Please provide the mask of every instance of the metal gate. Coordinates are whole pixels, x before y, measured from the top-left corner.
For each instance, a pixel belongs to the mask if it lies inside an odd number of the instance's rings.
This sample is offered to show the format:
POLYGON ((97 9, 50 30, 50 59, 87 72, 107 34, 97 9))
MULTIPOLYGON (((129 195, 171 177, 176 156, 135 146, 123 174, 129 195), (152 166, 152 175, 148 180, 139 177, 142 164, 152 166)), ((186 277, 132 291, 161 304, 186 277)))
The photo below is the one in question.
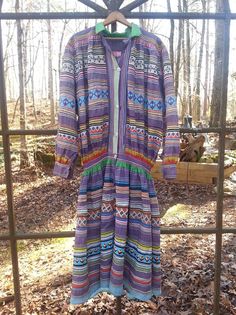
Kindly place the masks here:
MULTIPOLYGON (((0 235, 0 240, 10 240, 11 256, 13 271, 14 291, 16 314, 18 315, 22 314, 21 303, 20 287, 17 244, 17 240, 74 237, 75 231, 35 233, 24 233, 16 231, 14 216, 12 174, 10 152, 10 136, 15 135, 56 135, 57 130, 9 130, 8 123, 7 101, 6 96, 4 73, 2 33, 2 29, 0 24, 0 101, 2 128, 0 131, 3 141, 3 146, 7 195, 9 234, 4 234, 0 235)), ((215 234, 216 238, 215 247, 215 265, 214 288, 214 315, 220 315, 220 288, 221 266, 222 242, 222 235, 226 233, 236 233, 236 227, 232 228, 223 228, 223 199, 224 163, 225 135, 236 131, 236 128, 226 128, 227 99, 229 55, 229 42, 225 42, 223 49, 223 69, 221 79, 222 84, 221 97, 220 123, 219 127, 213 128, 189 129, 185 128, 181 128, 180 132, 209 133, 217 133, 219 136, 219 149, 217 194, 216 223, 215 227, 209 228, 161 228, 161 234, 215 234)), ((120 8, 125 0, 103 0, 107 8, 104 8, 90 0, 80 0, 80 2, 86 5, 94 10, 94 12, 58 13, 2 13, 1 11, 3 0, 0 0, 0 20, 45 19, 104 19, 110 11, 119 10, 129 19, 203 19, 215 20, 219 19, 224 21, 224 27, 222 31, 224 34, 224 38, 228 38, 230 31, 230 21, 236 19, 236 13, 230 13, 226 11, 219 13, 169 13, 147 12, 133 12, 131 11, 149 0, 135 0, 129 4, 120 8)), ((121 313, 121 304, 118 297, 117 308, 117 313, 121 313)))

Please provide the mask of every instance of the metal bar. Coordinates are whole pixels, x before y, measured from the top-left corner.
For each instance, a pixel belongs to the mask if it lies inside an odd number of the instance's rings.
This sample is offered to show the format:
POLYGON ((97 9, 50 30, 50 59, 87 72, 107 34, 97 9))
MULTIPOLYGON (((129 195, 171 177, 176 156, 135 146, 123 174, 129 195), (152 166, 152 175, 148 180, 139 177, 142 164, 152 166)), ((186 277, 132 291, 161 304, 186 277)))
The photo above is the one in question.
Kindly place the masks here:
POLYGON ((97 12, 102 14, 106 14, 108 13, 107 9, 104 8, 94 2, 90 0, 79 0, 79 2, 80 2, 96 11, 97 12))
MULTIPOLYGON (((0 130, 0 135, 6 134, 7 135, 56 135, 57 131, 57 129, 46 129, 48 130, 42 129, 22 130, 14 129, 10 129, 12 130, 0 130)), ((212 127, 208 128, 180 128, 180 132, 183 133, 219 133, 219 134, 223 132, 223 133, 227 134, 231 133, 236 132, 236 127, 221 128, 219 127, 212 127)))
MULTIPOLYGON (((9 20, 26 19, 31 20, 35 19, 40 20, 55 19, 102 19, 106 17, 106 14, 103 14, 95 12, 34 12, 28 13, 24 12, 19 13, 0 13, 0 20, 9 20)), ((133 19, 178 19, 176 20, 183 19, 202 19, 213 20, 236 19, 236 13, 231 13, 227 14, 223 13, 179 13, 175 12, 169 13, 163 12, 165 13, 153 12, 125 12, 126 18, 133 19)))
POLYGON ((109 11, 113 11, 118 10, 124 1, 125 0, 103 0, 103 1, 107 7, 109 11))
MULTIPOLYGON (((9 240, 12 238, 16 240, 33 239, 40 239, 57 238, 61 238, 74 237, 75 235, 75 231, 52 232, 50 232, 49 230, 48 232, 34 233, 28 233, 16 232, 14 236, 10 236, 9 234, 4 234, 0 235, 0 240, 9 240)), ((217 230, 217 229, 213 227, 211 228, 200 227, 198 228, 161 228, 161 234, 166 234, 170 235, 177 234, 193 234, 197 235, 198 234, 216 234, 217 230)), ((228 227, 222 229, 222 233, 225 234, 236 234, 236 227, 228 227)))
POLYGON ((49 129, 47 130, 43 129, 21 130, 15 130, 11 129, 13 130, 0 130, 0 135, 6 134, 7 135, 54 135, 58 132, 57 131, 56 129, 49 129))
POLYGON ((116 297, 116 315, 121 315, 122 313, 121 297, 121 296, 118 297, 116 297))
POLYGON ((134 9, 140 6, 149 0, 136 0, 134 1, 121 9, 120 10, 121 12, 125 14, 126 13, 133 10, 134 9))
MULTIPOLYGON (((8 217, 8 221, 10 237, 11 260, 12 262, 15 303, 16 311, 16 315, 21 315, 21 302, 20 287, 19 272, 18 259, 17 246, 17 242, 15 238, 15 222, 13 202, 13 190, 11 168, 10 145, 9 136, 5 132, 2 136, 5 168, 5 174, 7 194, 8 217)), ((2 31, 2 27, 0 22, 0 95, 1 121, 3 130, 8 130, 8 121, 7 104, 5 82, 4 73, 3 52, 2 31)))
MULTIPOLYGON (((216 234, 215 251, 215 266, 214 289, 214 315, 220 315, 220 291, 221 271, 222 249, 223 218, 223 209, 224 187, 224 164, 225 142, 225 134, 223 131, 219 136, 219 154, 218 163, 219 163, 217 187, 217 201, 216 222, 216 226, 217 230, 216 234)), ((227 108, 226 103, 227 105, 228 78, 229 70, 229 60, 230 24, 230 20, 225 20, 223 30, 224 37, 223 54, 223 59, 221 65, 222 69, 221 78, 221 88, 220 111, 220 127, 224 127, 226 123, 227 108)), ((226 4, 225 6, 225 12, 226 10, 226 4)))

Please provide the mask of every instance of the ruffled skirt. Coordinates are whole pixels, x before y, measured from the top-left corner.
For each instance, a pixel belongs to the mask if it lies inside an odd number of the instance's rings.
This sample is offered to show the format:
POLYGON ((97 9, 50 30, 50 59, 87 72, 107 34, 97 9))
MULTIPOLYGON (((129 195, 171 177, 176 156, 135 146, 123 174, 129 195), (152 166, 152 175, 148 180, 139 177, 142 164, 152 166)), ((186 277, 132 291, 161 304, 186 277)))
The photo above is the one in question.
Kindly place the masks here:
POLYGON ((78 193, 77 214, 77 222, 75 235, 71 300, 71 304, 80 304, 85 302, 90 298, 103 291, 109 292, 115 296, 120 296, 126 293, 128 298, 134 298, 144 301, 149 300, 153 295, 157 296, 161 295, 160 244, 160 218, 157 198, 153 180, 149 172, 134 163, 120 159, 106 158, 96 164, 84 170, 81 176, 81 181, 78 193))

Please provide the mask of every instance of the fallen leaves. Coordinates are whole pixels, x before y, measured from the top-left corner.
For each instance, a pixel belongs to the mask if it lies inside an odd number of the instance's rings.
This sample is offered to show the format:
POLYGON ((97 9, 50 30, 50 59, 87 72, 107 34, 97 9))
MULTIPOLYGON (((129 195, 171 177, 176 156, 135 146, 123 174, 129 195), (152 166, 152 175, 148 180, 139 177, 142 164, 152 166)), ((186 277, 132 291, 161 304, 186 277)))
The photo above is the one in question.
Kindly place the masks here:
MULTIPOLYGON (((215 235, 186 235, 161 235, 162 295, 147 302, 128 300, 126 296, 121 297, 122 314, 195 315, 213 315, 215 235)), ((72 254, 73 238, 50 240, 23 240, 18 243, 23 315, 51 315, 55 314, 66 315, 90 315, 99 314, 108 315, 116 314, 116 299, 111 295, 104 292, 91 299, 82 305, 76 306, 69 305, 72 264, 72 254)), ((76 223, 76 205, 80 171, 76 170, 75 179, 68 181, 65 188, 64 180, 43 173, 32 181, 26 180, 31 177, 27 172, 14 175, 14 202, 18 227, 22 232, 73 230, 76 223)), ((216 196, 213 190, 213 186, 181 185, 162 183, 156 183, 159 201, 162 208, 161 226, 213 226, 215 222, 216 196)), ((236 236, 226 234, 223 238, 221 290, 221 315, 235 315, 236 309, 236 236)), ((1 272, 0 277, 1 297, 13 295, 12 273, 9 249, 7 251, 8 242, 1 242, 2 252, 0 256, 1 272)), ((235 226, 236 197, 224 199, 224 223, 230 226, 235 226)), ((0 308, 1 315, 15 314, 13 301, 11 296, 0 308)), ((0 228, 6 232, 6 211, 2 211, 0 215, 0 228)), ((6 207, 5 190, 1 191, 0 204, 2 208, 6 207)))

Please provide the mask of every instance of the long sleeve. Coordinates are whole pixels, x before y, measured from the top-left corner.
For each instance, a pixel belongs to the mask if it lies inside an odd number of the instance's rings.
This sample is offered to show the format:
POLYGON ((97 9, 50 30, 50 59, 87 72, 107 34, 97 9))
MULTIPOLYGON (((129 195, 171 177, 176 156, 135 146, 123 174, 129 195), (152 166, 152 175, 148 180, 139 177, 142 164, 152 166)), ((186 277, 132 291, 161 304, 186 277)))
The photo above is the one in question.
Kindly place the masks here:
POLYGON ((78 156, 78 141, 77 118, 77 106, 76 102, 75 81, 75 69, 73 41, 71 39, 66 46, 62 60, 62 65, 60 75, 60 93, 58 113, 58 129, 56 138, 55 155, 55 163, 53 171, 53 175, 68 179, 73 177, 73 172, 76 160, 78 156))
POLYGON ((162 56, 162 69, 163 71, 162 84, 164 100, 164 108, 163 113, 164 129, 163 150, 162 159, 163 157, 162 165, 163 177, 166 179, 176 179, 176 165, 179 158, 180 146, 179 131, 178 122, 177 103, 175 94, 174 89, 174 85, 173 74, 171 65, 166 47, 163 44, 161 58, 162 56))

